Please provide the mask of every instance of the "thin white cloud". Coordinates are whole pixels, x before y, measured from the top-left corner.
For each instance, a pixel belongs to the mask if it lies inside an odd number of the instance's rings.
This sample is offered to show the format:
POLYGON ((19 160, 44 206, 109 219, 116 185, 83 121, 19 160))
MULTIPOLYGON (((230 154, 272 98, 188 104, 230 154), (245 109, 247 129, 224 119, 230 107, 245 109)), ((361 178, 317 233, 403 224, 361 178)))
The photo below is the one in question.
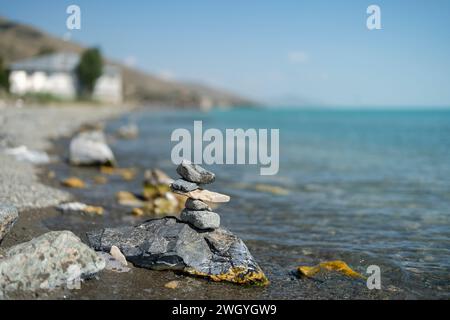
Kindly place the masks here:
POLYGON ((126 66, 131 67, 135 67, 137 63, 137 58, 134 56, 130 55, 130 56, 125 57, 124 61, 123 61, 126 66))
POLYGON ((162 79, 167 81, 171 81, 175 79, 175 73, 169 70, 162 70, 158 72, 158 77, 162 79))
POLYGON ((299 64, 303 64, 307 62, 308 62, 309 58, 308 54, 306 52, 302 51, 292 51, 288 53, 288 60, 292 63, 299 64))

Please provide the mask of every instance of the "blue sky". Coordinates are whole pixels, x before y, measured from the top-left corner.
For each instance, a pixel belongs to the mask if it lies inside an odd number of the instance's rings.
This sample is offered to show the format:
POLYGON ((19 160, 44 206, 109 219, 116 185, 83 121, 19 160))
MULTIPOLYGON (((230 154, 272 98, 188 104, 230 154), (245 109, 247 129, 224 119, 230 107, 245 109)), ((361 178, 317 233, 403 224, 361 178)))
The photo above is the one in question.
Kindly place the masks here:
POLYGON ((221 87, 253 98, 278 104, 301 104, 352 107, 408 107, 412 106, 435 107, 450 106, 450 1, 375 0, 367 1, 256 1, 252 0, 196 1, 141 1, 133 0, 121 1, 93 0, 86 1, 44 0, 0 0, 0 15, 36 26, 62 38, 68 31, 66 27, 66 6, 77 3, 81 8, 81 30, 70 31, 71 39, 89 46, 100 46, 105 55, 168 79, 193 80, 221 87), (382 30, 371 30, 366 29, 367 7, 372 4, 380 5, 382 30))

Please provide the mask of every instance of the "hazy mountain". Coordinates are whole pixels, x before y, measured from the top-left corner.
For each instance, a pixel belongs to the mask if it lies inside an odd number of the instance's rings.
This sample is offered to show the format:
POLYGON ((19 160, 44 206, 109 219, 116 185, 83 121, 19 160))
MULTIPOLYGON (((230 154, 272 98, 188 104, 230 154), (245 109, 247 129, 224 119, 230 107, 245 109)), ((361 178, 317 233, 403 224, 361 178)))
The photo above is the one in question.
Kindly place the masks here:
MULTIPOLYGON (((255 103, 249 100, 225 91, 198 84, 163 80, 159 77, 133 69, 111 60, 106 62, 119 66, 122 71, 124 82, 124 93, 125 101, 129 102, 144 103, 160 103, 169 105, 183 106, 202 105, 206 107, 210 105, 233 106, 254 105, 255 103)), ((64 40, 48 34, 30 26, 19 23, 0 17, 0 56, 7 63, 49 52, 62 51, 70 51, 78 53, 82 52, 85 48, 78 44, 64 40)))

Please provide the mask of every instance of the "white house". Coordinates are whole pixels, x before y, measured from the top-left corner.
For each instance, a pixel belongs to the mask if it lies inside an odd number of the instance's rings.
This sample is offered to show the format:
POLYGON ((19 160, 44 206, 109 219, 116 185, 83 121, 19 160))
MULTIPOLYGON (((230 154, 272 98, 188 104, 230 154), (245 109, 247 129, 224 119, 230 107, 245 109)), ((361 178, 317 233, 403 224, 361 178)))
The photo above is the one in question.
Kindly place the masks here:
MULTIPOLYGON (((48 93, 63 98, 71 99, 76 97, 78 90, 78 82, 75 71, 80 59, 78 54, 70 52, 60 52, 27 59, 13 63, 9 66, 10 72, 10 91, 15 94, 22 95, 28 93, 48 93)), ((122 77, 119 68, 111 65, 104 65, 103 70, 103 74, 97 79, 93 94, 94 98, 104 102, 115 103, 120 103, 122 100, 122 77)))

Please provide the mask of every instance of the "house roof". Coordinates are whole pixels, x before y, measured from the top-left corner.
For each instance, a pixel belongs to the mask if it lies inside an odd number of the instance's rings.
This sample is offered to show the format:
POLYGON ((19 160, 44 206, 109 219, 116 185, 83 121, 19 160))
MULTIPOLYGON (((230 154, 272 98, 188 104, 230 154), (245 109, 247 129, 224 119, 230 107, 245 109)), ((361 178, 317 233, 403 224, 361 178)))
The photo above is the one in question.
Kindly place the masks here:
MULTIPOLYGON (((78 64, 80 59, 80 55, 72 52, 59 52, 26 59, 13 63, 9 65, 10 70, 38 71, 53 72, 70 72, 74 71, 78 64)), ((105 65, 102 71, 106 74, 114 74, 119 72, 118 68, 114 66, 110 65, 105 65)))

